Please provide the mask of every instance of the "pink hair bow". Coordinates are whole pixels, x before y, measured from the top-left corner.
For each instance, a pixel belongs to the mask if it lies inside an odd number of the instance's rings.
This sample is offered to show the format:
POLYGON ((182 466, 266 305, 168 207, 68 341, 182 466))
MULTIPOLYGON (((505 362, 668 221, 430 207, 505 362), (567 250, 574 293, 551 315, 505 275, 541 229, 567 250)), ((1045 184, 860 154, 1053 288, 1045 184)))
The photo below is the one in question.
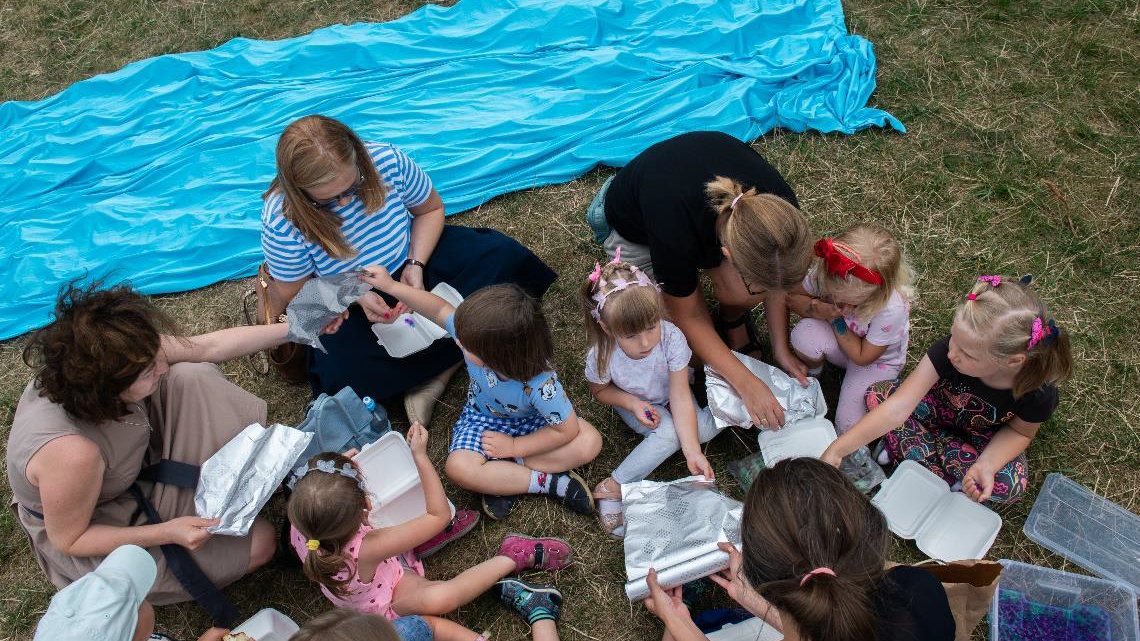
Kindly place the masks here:
POLYGON ((977 282, 984 282, 995 288, 1000 286, 1002 282, 1002 276, 998 275, 982 275, 977 278, 977 282))
POLYGON ((1040 317, 1035 317, 1033 323, 1027 349, 1031 350, 1037 345, 1056 337, 1059 332, 1054 320, 1050 319, 1047 323, 1040 317))

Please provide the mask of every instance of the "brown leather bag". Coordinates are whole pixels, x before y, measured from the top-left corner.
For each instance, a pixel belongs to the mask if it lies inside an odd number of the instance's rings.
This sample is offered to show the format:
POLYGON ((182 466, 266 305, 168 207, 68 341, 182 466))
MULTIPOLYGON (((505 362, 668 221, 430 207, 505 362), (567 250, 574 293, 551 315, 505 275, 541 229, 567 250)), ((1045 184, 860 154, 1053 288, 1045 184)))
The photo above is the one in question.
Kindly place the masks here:
MULTIPOLYGON (((308 352, 307 347, 296 343, 288 342, 260 353, 259 354, 259 371, 263 374, 268 374, 271 365, 277 371, 279 376, 286 381, 292 383, 305 383, 308 379, 308 352)), ((268 272, 267 266, 264 262, 260 265, 257 276, 252 280, 252 287, 243 294, 242 304, 247 325, 286 322, 285 309, 274 309, 270 303, 269 288, 274 279, 268 272), (251 301, 255 308, 251 310, 251 301)))

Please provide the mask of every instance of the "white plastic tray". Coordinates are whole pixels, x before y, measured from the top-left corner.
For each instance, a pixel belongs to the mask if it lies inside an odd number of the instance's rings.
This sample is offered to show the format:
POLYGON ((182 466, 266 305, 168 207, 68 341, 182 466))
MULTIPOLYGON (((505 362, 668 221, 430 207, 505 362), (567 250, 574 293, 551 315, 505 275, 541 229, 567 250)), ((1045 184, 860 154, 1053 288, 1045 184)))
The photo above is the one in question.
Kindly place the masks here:
POLYGON ((893 474, 883 483, 882 488, 871 501, 884 515, 892 532, 903 538, 915 540, 917 547, 930 557, 944 562, 983 558, 994 542, 1002 524, 1001 517, 993 511, 973 501, 961 493, 951 491, 942 479, 915 461, 907 460, 900 464, 893 474))
POLYGON ((266 608, 261 610, 244 622, 233 628, 232 633, 245 633, 257 641, 286 641, 299 630, 299 626, 287 616, 272 608, 266 608))
MULTIPOLYGON (((371 444, 365 447, 353 458, 364 474, 366 487, 373 498, 373 508, 368 519, 374 527, 389 527, 402 524, 426 513, 426 499, 419 474, 412 453, 403 436, 396 432, 388 432, 371 444)), ((456 508, 449 502, 453 517, 456 508)))
POLYGON ((765 624, 758 616, 735 624, 726 625, 719 630, 706 635, 709 641, 781 641, 784 637, 770 625, 765 624))
POLYGON ((809 457, 818 458, 837 437, 832 423, 824 418, 818 416, 810 419, 801 420, 786 426, 777 431, 761 430, 758 435, 758 442, 766 467, 772 467, 781 460, 800 457, 809 457))
MULTIPOLYGON (((417 313, 400 315, 393 323, 376 323, 372 325, 373 332, 378 338, 378 343, 385 348, 392 357, 400 358, 427 348, 435 341, 447 335, 445 330, 430 320, 417 313)), ((440 283, 430 291, 456 307, 464 300, 460 293, 446 283, 440 283)))

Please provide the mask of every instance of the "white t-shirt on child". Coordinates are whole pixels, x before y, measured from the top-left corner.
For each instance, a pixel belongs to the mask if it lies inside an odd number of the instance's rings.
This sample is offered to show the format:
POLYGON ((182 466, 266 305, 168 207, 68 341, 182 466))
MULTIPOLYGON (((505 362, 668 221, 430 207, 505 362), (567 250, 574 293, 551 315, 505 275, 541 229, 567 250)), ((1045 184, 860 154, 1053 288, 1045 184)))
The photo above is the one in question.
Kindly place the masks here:
MULTIPOLYGON (((906 298, 896 290, 881 309, 865 322, 853 315, 845 314, 844 319, 848 327, 855 335, 866 339, 868 343, 878 346, 886 346, 886 350, 875 362, 881 366, 904 367, 909 340, 909 315, 910 305, 906 298)), ((810 296, 819 296, 815 282, 814 273, 809 272, 802 282, 805 290, 810 296)))
POLYGON ((596 347, 591 347, 586 355, 585 377, 589 382, 599 384, 612 383, 624 391, 652 404, 665 405, 669 400, 669 373, 687 369, 692 354, 685 337, 679 328, 667 320, 661 320, 661 341, 647 357, 638 360, 632 359, 615 343, 605 375, 598 373, 596 347))

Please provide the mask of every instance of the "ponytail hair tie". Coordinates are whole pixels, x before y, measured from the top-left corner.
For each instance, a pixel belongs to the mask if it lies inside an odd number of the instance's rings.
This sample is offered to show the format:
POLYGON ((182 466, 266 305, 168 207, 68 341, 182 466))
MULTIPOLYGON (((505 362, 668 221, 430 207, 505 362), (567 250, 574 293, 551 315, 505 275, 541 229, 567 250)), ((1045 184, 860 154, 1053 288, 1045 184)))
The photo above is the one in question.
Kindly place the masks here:
POLYGON ((1050 319, 1046 322, 1039 316, 1034 318, 1030 336, 1027 346, 1027 350, 1031 350, 1039 344, 1048 344, 1053 341, 1060 332, 1054 320, 1050 319))
POLYGON ((834 577, 838 576, 833 570, 827 567, 820 567, 815 569, 814 569, 803 576, 800 581, 800 587, 802 587, 806 584, 808 580, 815 576, 822 575, 828 575, 834 577))
POLYGON ((306 548, 310 551, 316 551, 320 546, 320 541, 316 539, 308 539, 306 543, 306 548))
POLYGON ((744 195, 743 192, 734 197, 730 204, 730 210, 734 212, 738 202, 744 195))
POLYGON ((1000 286, 1002 282, 1002 276, 998 275, 982 275, 977 278, 977 282, 984 282, 995 288, 1000 286))
POLYGON ((969 301, 976 301, 977 297, 977 293, 969 293, 966 298, 969 301))

